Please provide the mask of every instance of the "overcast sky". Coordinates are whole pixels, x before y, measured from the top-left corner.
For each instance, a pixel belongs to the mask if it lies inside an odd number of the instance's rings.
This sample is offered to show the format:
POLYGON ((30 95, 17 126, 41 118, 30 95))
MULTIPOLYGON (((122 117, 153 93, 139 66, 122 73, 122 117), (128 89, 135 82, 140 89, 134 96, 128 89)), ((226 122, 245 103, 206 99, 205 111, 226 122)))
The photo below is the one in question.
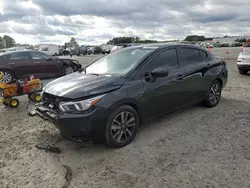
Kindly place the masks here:
POLYGON ((53 43, 62 44, 67 41, 72 37, 76 38, 80 44, 100 44, 114 37, 121 36, 138 36, 142 39, 169 40, 170 39, 183 39, 185 35, 195 34, 209 36, 240 35, 246 35, 250 34, 250 21, 249 1, 245 0, 145 0, 0 0, 0 36, 6 34, 12 36, 17 42, 24 43, 53 43))

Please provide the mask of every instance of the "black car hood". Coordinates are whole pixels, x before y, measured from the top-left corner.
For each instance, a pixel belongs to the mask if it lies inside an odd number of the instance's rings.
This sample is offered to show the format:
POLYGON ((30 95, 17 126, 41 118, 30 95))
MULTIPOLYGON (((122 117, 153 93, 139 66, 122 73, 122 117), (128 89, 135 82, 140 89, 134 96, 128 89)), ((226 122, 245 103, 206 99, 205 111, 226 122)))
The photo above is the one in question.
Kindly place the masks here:
POLYGON ((57 79, 47 84, 44 88, 44 92, 57 96, 66 98, 71 99, 75 99, 99 94, 104 93, 120 88, 123 84, 124 78, 113 76, 106 76, 98 75, 100 76, 89 74, 85 74, 80 72, 76 72, 76 73, 71 74, 57 79))

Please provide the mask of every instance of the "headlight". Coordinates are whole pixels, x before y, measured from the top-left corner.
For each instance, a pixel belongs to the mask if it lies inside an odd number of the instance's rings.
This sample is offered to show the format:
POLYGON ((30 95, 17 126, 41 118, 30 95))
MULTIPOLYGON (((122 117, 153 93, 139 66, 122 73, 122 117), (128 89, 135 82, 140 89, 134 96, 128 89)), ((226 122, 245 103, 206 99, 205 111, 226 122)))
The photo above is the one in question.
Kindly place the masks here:
POLYGON ((92 98, 81 101, 71 102, 61 102, 59 105, 59 109, 64 112, 79 112, 84 111, 88 109, 92 106, 93 106, 101 100, 105 95, 100 95, 102 96, 99 96, 92 98))

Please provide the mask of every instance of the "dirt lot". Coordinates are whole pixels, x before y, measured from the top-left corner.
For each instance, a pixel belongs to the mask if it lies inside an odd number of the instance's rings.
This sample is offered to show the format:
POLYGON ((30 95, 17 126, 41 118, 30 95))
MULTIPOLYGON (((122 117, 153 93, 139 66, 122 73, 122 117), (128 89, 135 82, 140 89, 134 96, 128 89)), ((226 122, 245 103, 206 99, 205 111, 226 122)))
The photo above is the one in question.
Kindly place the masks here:
MULTIPOLYGON (((70 187, 90 188, 94 187, 107 188, 139 187, 198 188, 244 188, 250 187, 250 80, 250 76, 243 76, 238 73, 235 62, 240 48, 231 48, 227 56, 226 49, 213 50, 215 54, 226 57, 229 70, 229 82, 223 92, 222 100, 218 106, 212 109, 208 109, 201 106, 196 106, 158 118, 142 126, 134 142, 122 149, 110 149, 102 145, 78 145, 61 139, 58 131, 50 124, 46 123, 38 118, 31 118, 26 115, 27 97, 21 98, 21 106, 17 109, 10 109, 0 106, 0 117, 1 121, 0 130, 0 187, 51 188, 62 187, 65 181, 64 177, 66 172, 64 165, 70 166, 73 171, 73 177, 70 187), (62 154, 54 154, 38 149, 34 146, 40 143, 53 144, 63 150, 62 154)), ((96 57, 79 57, 83 64, 90 62, 96 57)), ((28 109, 32 109, 31 105, 28 109)))

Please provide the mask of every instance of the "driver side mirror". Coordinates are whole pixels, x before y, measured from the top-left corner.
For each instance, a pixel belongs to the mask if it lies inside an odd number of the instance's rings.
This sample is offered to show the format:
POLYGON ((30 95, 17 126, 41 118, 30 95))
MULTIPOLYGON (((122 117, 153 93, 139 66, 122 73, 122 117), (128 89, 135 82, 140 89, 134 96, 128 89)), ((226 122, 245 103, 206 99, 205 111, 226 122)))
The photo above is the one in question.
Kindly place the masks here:
POLYGON ((162 67, 157 67, 159 68, 154 69, 151 73, 152 76, 156 78, 165 77, 167 77, 169 73, 169 71, 167 69, 162 67))

